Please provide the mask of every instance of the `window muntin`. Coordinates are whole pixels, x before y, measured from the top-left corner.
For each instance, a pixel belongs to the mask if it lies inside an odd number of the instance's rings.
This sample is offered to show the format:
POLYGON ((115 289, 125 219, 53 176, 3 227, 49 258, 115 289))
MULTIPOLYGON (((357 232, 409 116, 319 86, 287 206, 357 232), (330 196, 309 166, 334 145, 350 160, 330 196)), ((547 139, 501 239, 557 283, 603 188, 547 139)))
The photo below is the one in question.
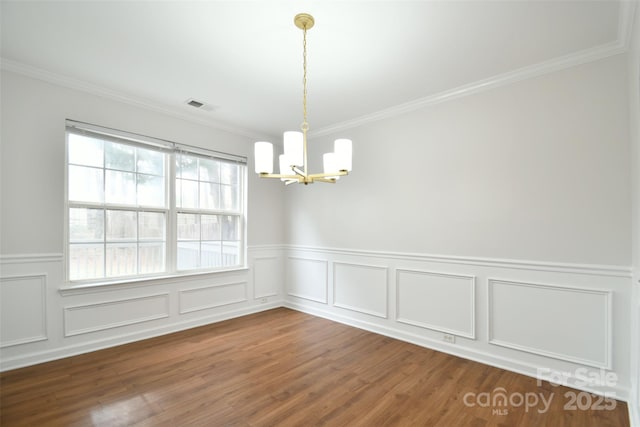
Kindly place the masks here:
POLYGON ((191 153, 182 148, 175 152, 175 144, 146 145, 139 141, 118 138, 69 126, 67 134, 67 259, 67 277, 69 281, 104 281, 171 274, 191 270, 207 270, 226 269, 244 266, 244 187, 245 165, 233 156, 235 161, 217 157, 191 153))

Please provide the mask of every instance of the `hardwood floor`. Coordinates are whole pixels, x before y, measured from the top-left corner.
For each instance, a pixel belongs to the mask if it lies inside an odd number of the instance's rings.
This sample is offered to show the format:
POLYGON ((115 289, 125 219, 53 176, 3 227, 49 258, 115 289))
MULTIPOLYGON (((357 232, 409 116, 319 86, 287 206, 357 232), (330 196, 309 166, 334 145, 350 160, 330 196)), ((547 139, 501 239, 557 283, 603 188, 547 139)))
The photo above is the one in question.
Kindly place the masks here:
MULTIPOLYGON (((538 387, 535 379, 441 353, 295 311, 281 308, 169 335, 0 374, 1 426, 201 426, 495 426, 629 426, 627 405, 618 401, 614 410, 564 410, 569 399, 564 394, 578 391, 545 383, 538 387), (512 405, 500 406, 499 386, 512 405)), ((600 398, 587 394, 594 404, 600 398)))

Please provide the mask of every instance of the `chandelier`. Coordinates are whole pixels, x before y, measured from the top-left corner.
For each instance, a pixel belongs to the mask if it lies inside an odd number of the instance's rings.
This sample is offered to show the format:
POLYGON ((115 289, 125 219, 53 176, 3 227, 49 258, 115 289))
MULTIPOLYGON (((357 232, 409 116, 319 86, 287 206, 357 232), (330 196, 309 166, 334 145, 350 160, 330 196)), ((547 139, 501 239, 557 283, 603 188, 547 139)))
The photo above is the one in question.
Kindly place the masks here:
POLYGON ((273 145, 269 142, 261 141, 255 143, 254 151, 255 159, 255 172, 263 178, 279 178, 287 185, 294 183, 308 184, 318 182, 335 183, 340 176, 347 175, 352 169, 352 141, 348 139, 337 139, 334 143, 334 152, 323 154, 323 173, 310 174, 308 170, 307 155, 307 134, 309 127, 307 120, 307 48, 306 37, 307 31, 313 27, 314 21, 312 16, 304 12, 295 16, 294 22, 297 27, 303 30, 303 121, 300 128, 302 132, 294 131, 283 132, 284 154, 279 156, 279 174, 273 174, 273 145))

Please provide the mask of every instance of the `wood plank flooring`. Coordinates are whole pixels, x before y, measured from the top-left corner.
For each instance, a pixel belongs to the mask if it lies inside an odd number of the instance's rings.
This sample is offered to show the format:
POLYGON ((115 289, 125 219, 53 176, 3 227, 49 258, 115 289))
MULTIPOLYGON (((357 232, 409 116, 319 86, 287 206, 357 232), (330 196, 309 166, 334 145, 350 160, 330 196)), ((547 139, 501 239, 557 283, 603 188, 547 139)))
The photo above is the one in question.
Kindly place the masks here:
MULTIPOLYGON (((482 426, 629 426, 626 403, 617 401, 613 410, 564 410, 568 401, 564 394, 577 391, 544 383, 538 388, 535 379, 452 356, 291 310, 281 308, 190 330, 0 374, 0 422, 2 426, 174 426, 482 426), (533 402, 533 394, 550 402, 547 411, 542 401, 527 409, 518 396, 533 402), (499 398, 500 386, 508 398, 506 407, 498 400, 486 407, 487 399, 499 398)), ((598 396, 588 395, 595 404, 598 396)))

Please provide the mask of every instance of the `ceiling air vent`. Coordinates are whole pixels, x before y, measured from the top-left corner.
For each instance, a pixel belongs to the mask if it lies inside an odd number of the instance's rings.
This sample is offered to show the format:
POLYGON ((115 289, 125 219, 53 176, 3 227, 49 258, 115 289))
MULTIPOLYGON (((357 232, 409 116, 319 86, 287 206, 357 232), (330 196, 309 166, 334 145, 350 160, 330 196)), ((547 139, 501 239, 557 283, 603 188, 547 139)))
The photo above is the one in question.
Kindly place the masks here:
POLYGON ((191 99, 187 101, 187 104, 196 108, 200 108, 204 106, 204 103, 197 101, 193 99, 191 99))
POLYGON ((188 99, 188 100, 184 102, 188 105, 201 110, 210 112, 215 110, 217 107, 213 105, 200 101, 193 99, 188 99))

